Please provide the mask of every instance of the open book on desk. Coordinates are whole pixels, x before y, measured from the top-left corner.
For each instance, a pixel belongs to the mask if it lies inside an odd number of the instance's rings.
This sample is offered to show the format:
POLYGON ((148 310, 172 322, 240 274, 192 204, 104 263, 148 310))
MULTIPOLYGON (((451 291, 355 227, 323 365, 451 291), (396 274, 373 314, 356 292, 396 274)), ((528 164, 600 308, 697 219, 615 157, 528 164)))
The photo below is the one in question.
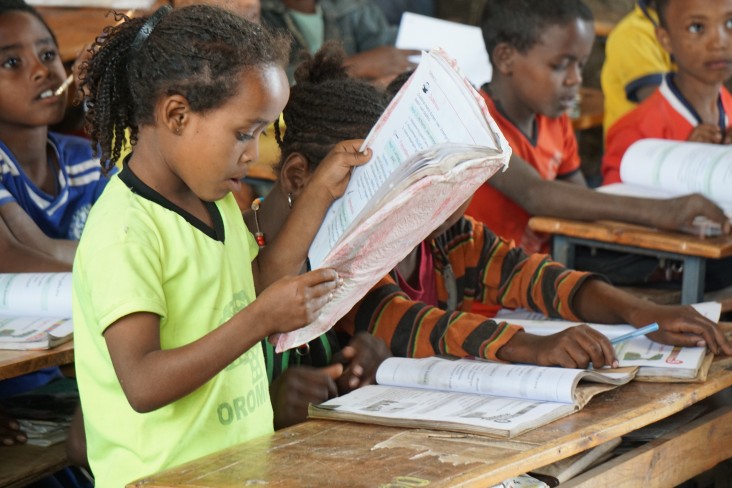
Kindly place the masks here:
POLYGON ((594 395, 631 381, 637 369, 591 371, 574 369, 495 363, 481 360, 432 357, 423 359, 403 358, 389 358, 380 365, 376 377, 377 384, 363 387, 319 405, 309 405, 310 418, 335 419, 384 425, 445 430, 500 437, 512 437, 570 414, 584 407, 594 395), (579 384, 580 380, 595 382, 579 384))
POLYGON ((71 340, 73 331, 71 316, 72 303, 71 298, 71 273, 8 273, 0 275, 0 349, 28 350, 33 349, 47 349, 71 340))
MULTIPOLYGON (((635 378, 640 381, 661 382, 701 382, 705 380, 713 359, 713 354, 704 347, 681 347, 662 344, 652 341, 643 335, 614 345, 620 367, 636 366, 640 368, 635 378)), ((570 327, 579 325, 580 322, 550 319, 537 312, 522 310, 500 310, 494 320, 503 321, 522 326, 526 332, 538 335, 550 335, 570 327)), ((636 329, 630 325, 587 324, 610 339, 616 338, 636 329)), ((691 305, 698 311, 713 322, 717 322, 721 313, 721 305, 717 302, 705 302, 691 305)))
POLYGON ((329 210, 310 248, 309 257, 312 268, 332 267, 345 280, 313 323, 301 329, 278 336, 277 351, 298 346, 327 331, 375 284, 386 275, 415 247, 462 205, 490 176, 507 165, 511 150, 489 113, 482 98, 441 51, 431 51, 424 54, 418 67, 389 105, 366 139, 364 146, 373 150, 373 158, 365 165, 355 168, 343 197, 335 201, 329 210))
POLYGON ((599 191, 627 196, 654 198, 669 198, 694 193, 700 193, 716 203, 724 210, 728 217, 732 216, 732 146, 656 139, 645 139, 636 142, 628 148, 621 161, 620 175, 623 182, 600 187, 599 191))

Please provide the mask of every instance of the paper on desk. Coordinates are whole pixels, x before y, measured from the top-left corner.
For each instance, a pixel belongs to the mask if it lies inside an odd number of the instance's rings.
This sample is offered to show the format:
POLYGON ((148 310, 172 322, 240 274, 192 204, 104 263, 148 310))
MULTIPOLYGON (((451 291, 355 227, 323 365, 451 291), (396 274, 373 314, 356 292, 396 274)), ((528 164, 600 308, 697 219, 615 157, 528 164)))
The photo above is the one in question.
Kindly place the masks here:
POLYGON ((439 47, 454 55, 458 65, 465 76, 474 86, 479 87, 491 81, 492 69, 480 27, 449 21, 421 15, 409 12, 405 12, 402 16, 395 47, 405 49, 417 49, 427 51, 439 47))
POLYGON ((123 10, 138 9, 147 10, 152 8, 156 0, 26 0, 28 4, 38 7, 78 7, 103 8, 123 10))

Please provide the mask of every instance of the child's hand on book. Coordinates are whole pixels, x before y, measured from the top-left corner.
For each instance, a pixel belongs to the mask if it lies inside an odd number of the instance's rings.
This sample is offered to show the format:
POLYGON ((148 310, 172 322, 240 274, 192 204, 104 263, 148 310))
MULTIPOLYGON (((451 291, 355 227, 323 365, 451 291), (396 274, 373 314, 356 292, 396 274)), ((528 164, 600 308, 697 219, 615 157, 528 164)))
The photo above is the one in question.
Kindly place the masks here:
POLYGON ((367 332, 361 331, 352 338, 347 346, 334 356, 334 362, 343 363, 344 371, 337 381, 339 394, 345 394, 359 387, 376 383, 375 378, 378 367, 391 353, 383 340, 374 336, 367 332))
POLYGON ((711 143, 718 144, 723 142, 723 135, 718 126, 714 124, 700 124, 694 128, 688 138, 689 142, 711 143))
POLYGON ((302 422, 306 420, 308 411, 308 405, 312 403, 317 405, 337 396, 338 392, 335 380, 343 373, 343 366, 338 362, 324 368, 315 368, 307 366, 298 366, 290 367, 274 380, 270 388, 270 394, 274 415, 274 426, 276 430, 302 422))
POLYGON ((699 193, 661 200, 662 206, 658 206, 657 217, 653 219, 658 227, 670 230, 683 230, 698 235, 704 226, 713 226, 718 229, 720 234, 729 234, 731 229, 729 218, 725 214, 723 210, 713 202, 699 193), (701 226, 699 222, 707 222, 701 226))
POLYGON ((569 328, 555 334, 544 336, 520 332, 514 335, 496 354, 499 359, 510 362, 535 364, 543 366, 558 366, 568 368, 587 368, 591 363, 596 369, 605 366, 617 367, 618 363, 614 349, 607 337, 586 325, 582 324, 578 326, 569 328))
POLYGON ((663 344, 692 347, 707 347, 715 354, 732 355, 732 346, 716 323, 706 318, 689 305, 681 306, 665 306, 650 303, 641 310, 634 310, 629 323, 637 327, 643 325, 654 322, 659 323, 659 331, 648 334, 649 339, 663 344))
POLYGON ((289 276, 276 281, 262 292, 249 307, 261 307, 266 311, 261 315, 268 319, 267 335, 292 331, 310 323, 317 318, 321 310, 332 298, 333 293, 342 282, 335 270, 324 268, 293 277, 289 276))
POLYGON ((332 201, 342 196, 347 186, 353 167, 362 165, 370 160, 372 153, 369 148, 362 152, 360 150, 363 140, 355 139, 340 142, 333 148, 317 167, 305 188, 304 192, 310 192, 310 195, 316 195, 329 194, 332 201))
POLYGON ((20 427, 17 421, 6 416, 4 412, 0 411, 0 441, 3 446, 11 446, 17 444, 23 444, 27 442, 27 437, 25 433, 19 429, 20 427))

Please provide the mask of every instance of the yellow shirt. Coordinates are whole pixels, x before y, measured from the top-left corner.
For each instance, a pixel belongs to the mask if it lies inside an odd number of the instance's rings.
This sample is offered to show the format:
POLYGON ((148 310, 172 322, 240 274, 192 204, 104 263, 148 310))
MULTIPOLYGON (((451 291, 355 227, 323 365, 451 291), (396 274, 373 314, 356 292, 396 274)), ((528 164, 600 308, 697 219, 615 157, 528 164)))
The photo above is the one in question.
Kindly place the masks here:
MULTIPOLYGON (((624 17, 610 33, 607 40, 605 58, 601 73, 601 83, 604 96, 604 134, 618 119, 637 105, 637 90, 650 84, 660 85, 664 73, 674 69, 669 53, 661 46, 655 35, 655 26, 637 4, 633 11, 624 17)), ((655 11, 650 10, 649 14, 657 21, 655 11)))

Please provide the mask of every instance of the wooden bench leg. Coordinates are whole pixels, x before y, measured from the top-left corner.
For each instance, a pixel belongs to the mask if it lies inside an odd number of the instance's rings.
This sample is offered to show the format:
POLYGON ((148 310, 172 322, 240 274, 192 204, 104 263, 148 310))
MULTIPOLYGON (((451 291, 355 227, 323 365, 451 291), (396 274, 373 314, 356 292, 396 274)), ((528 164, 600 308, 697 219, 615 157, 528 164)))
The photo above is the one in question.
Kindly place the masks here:
POLYGON ((706 259, 694 256, 686 256, 683 261, 682 290, 681 303, 686 304, 697 303, 703 301, 704 291, 706 264, 706 259))
POLYGON ((575 246, 571 239, 566 236, 555 234, 553 237, 553 246, 552 255, 553 259, 560 263, 564 264, 568 268, 574 268, 574 250, 575 246))

